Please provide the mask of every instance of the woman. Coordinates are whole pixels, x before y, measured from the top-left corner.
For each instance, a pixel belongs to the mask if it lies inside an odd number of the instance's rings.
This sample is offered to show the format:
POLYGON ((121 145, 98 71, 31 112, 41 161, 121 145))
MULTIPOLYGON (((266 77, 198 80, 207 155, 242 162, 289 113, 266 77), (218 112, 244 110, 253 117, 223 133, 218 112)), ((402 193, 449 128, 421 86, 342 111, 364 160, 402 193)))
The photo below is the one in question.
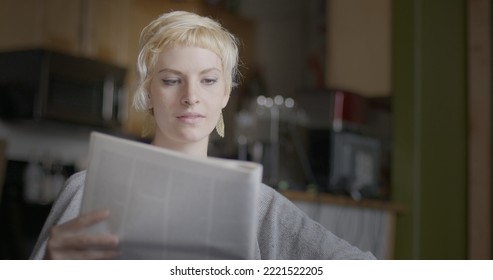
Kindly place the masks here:
MULTIPOLYGON (((213 20, 191 13, 178 11, 164 14, 152 22, 142 31, 138 61, 139 84, 134 101, 134 108, 148 112, 154 134, 152 145, 174 150, 200 157, 207 157, 209 136, 215 128, 220 135, 224 135, 224 124, 222 118, 222 110, 228 102, 231 90, 237 75, 238 51, 236 38, 213 20)), ((285 198, 270 187, 262 185, 258 202, 258 213, 256 259, 374 259, 372 254, 363 252, 340 239, 312 220, 285 198)), ((109 214, 107 211, 99 211, 79 216, 80 207, 85 179, 85 171, 72 175, 54 206, 46 222, 32 255, 33 259, 98 259, 115 258, 118 254, 118 237, 113 235, 90 235, 82 233, 84 229, 107 218, 109 214)))

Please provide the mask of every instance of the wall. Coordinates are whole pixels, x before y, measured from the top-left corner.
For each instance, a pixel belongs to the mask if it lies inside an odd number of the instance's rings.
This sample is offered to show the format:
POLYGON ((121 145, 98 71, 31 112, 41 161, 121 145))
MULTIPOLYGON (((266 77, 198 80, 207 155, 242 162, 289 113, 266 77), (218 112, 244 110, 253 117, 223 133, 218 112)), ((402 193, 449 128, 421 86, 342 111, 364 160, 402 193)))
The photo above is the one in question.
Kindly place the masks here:
POLYGON ((326 62, 327 68, 326 83, 328 87, 346 89, 370 97, 390 96, 391 92, 391 31, 392 27, 391 0, 329 0, 327 7, 327 58, 326 62))
POLYGON ((410 210, 398 219, 396 238, 396 259, 466 259, 467 210, 466 205, 467 152, 466 99, 466 20, 465 0, 439 0, 433 1, 417 0, 415 1, 393 1, 393 86, 392 107, 394 114, 393 127, 392 182, 392 198, 397 201, 406 203, 410 210))
POLYGON ((327 85, 356 91, 368 96, 392 95, 393 129, 392 179, 392 200, 405 203, 410 210, 398 218, 396 248, 395 257, 401 259, 465 259, 467 255, 467 141, 468 129, 467 125, 466 54, 466 0, 439 1, 343 0, 330 0, 328 6, 327 85))
POLYGON ((293 96, 300 89, 311 86, 315 83, 308 73, 307 57, 311 51, 310 46, 314 36, 309 31, 312 25, 311 20, 316 17, 318 5, 323 4, 323 0, 292 0, 288 1, 280 0, 250 0, 248 1, 241 1, 240 14, 255 21, 255 63, 246 66, 258 70, 265 80, 266 92, 257 93, 272 96, 278 95, 293 96))
POLYGON ((472 259, 493 259, 493 179, 492 175, 493 141, 492 135, 493 127, 492 66, 492 6, 490 0, 468 0, 468 93, 468 123, 469 127, 468 144, 468 210, 468 223, 469 227, 468 234, 469 243, 468 250, 468 257, 472 259))

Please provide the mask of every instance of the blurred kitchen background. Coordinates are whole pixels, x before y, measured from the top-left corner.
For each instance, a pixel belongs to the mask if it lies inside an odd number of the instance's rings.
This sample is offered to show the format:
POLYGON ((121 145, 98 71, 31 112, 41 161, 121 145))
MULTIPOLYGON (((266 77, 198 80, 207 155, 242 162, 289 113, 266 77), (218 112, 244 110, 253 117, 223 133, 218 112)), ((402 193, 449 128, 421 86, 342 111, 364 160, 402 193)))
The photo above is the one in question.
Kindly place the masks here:
POLYGON ((492 139, 491 3, 487 0, 370 0, 0 0, 0 259, 24 259, 28 257, 43 223, 66 178, 75 172, 85 169, 90 131, 98 131, 144 142, 150 141, 141 136, 144 117, 130 108, 135 82, 135 61, 140 30, 161 13, 172 10, 187 10, 214 17, 240 38, 241 78, 224 113, 226 138, 221 139, 213 132, 209 155, 261 162, 264 166, 264 182, 284 194, 309 215, 341 237, 382 259, 492 259, 493 253, 492 139))

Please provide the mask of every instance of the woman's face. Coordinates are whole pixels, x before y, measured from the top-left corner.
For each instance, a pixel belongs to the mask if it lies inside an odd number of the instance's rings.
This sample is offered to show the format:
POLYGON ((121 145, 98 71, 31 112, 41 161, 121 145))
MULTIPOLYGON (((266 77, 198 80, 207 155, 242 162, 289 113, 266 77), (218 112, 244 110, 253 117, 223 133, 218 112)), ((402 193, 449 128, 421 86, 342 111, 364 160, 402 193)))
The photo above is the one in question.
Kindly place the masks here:
POLYGON ((221 111, 228 103, 230 91, 226 86, 224 73, 220 58, 213 52, 206 49, 195 47, 177 47, 159 53, 150 84, 150 105, 153 110, 156 126, 155 141, 175 145, 207 141, 209 135, 217 124, 221 111))

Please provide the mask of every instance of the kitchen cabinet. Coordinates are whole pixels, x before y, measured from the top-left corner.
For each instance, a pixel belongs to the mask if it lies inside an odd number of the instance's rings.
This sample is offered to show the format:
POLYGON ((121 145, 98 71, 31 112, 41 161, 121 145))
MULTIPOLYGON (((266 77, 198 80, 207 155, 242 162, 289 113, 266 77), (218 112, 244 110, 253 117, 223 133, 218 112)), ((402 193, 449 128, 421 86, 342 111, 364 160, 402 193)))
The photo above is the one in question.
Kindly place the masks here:
POLYGON ((77 50, 78 28, 80 16, 79 5, 79 1, 47 0, 38 1, 36 0, 25 0, 21 1, 9 0, 2 0, 2 8, 0 11, 0 25, 2 37, 0 39, 0 49, 3 51, 17 49, 24 49, 42 47, 47 47, 72 53, 77 50))
POLYGON ((42 48, 59 51, 69 54, 78 55, 101 60, 123 66, 127 65, 127 30, 124 25, 127 20, 126 15, 130 5, 130 0, 106 0, 102 1, 90 0, 25 0, 21 1, 11 0, 2 0, 2 9, 0 13, 0 28, 2 36, 0 40, 0 51, 21 49, 42 48))
POLYGON ((128 67, 129 62, 128 58, 129 44, 129 17, 132 1, 128 0, 92 0, 84 1, 81 3, 85 3, 81 8, 82 12, 81 33, 81 47, 82 54, 91 57, 96 58, 122 66, 128 67))
POLYGON ((56 46, 57 50, 71 51, 76 49, 76 45, 79 16, 78 1, 48 0, 36 1, 38 0, 26 0, 22 1, 10 0, 2 0, 0 12, 0 50, 23 49, 44 46, 56 46))

